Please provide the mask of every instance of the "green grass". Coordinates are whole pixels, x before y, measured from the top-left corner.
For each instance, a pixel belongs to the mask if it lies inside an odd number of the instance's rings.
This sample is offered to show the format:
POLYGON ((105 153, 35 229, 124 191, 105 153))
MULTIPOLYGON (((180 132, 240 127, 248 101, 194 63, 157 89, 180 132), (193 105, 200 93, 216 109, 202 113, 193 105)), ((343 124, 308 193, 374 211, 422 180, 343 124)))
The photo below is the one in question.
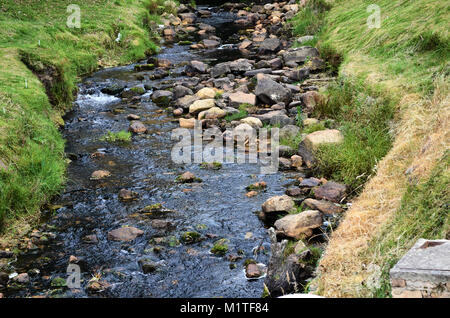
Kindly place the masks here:
MULTIPOLYGON (((381 27, 369 29, 366 23, 369 14, 366 9, 371 3, 364 0, 326 0, 332 7, 322 14, 314 13, 319 22, 312 19, 313 11, 299 13, 294 21, 295 36, 301 36, 316 29, 316 43, 321 55, 326 61, 332 73, 339 75, 339 82, 327 90, 328 102, 318 106, 315 116, 335 119, 331 128, 339 128, 345 135, 344 143, 337 147, 330 145, 319 150, 319 166, 325 175, 349 184, 352 190, 359 190, 370 176, 376 172, 376 165, 391 148, 394 135, 397 139, 392 151, 399 164, 388 157, 389 167, 383 166, 381 176, 402 174, 410 162, 421 153, 422 144, 405 136, 420 136, 424 140, 433 139, 435 125, 430 123, 429 130, 414 122, 414 117, 404 119, 414 113, 416 105, 423 105, 423 123, 434 117, 434 109, 428 109, 428 101, 432 99, 435 91, 439 97, 440 82, 448 82, 450 54, 450 44, 448 32, 450 8, 447 3, 439 0, 396 1, 382 0, 375 2, 381 8, 381 27), (370 103, 366 96, 371 96, 376 102, 370 103), (404 134, 407 130, 415 133, 404 134)), ((339 242, 340 249, 328 250, 320 266, 328 266, 328 270, 321 272, 318 281, 324 295, 332 297, 360 295, 361 283, 367 273, 362 265, 370 264, 374 258, 383 271, 381 288, 371 292, 372 296, 385 297, 390 293, 388 275, 389 270, 395 263, 420 237, 431 238, 448 238, 449 226, 448 211, 448 159, 441 161, 428 180, 416 185, 412 184, 406 192, 397 191, 402 198, 379 196, 371 204, 382 209, 388 209, 401 199, 402 203, 392 219, 383 219, 383 212, 379 213, 377 221, 384 229, 379 233, 363 234, 364 240, 356 250, 347 252, 345 248, 353 249, 350 223, 366 209, 368 193, 355 203, 343 221, 339 237, 348 237, 348 241, 331 237, 330 247, 339 242), (345 257, 345 264, 339 261, 345 257)), ((361 217, 359 226, 364 229, 375 217, 369 208, 368 218, 361 217)), ((399 189, 403 188, 403 179, 399 178, 397 184, 399 189)), ((380 185, 375 187, 375 191, 380 190, 380 185)))
POLYGON ((11 217, 28 212, 34 212, 50 197, 58 192, 64 180, 65 163, 64 158, 64 142, 50 116, 53 111, 41 83, 17 58, 17 53, 13 50, 4 51, 1 62, 9 66, 0 72, 0 160, 7 166, 7 170, 0 170, 0 228, 7 216, 11 217), (25 89, 24 78, 28 78, 28 88, 25 89))
POLYGON ((109 130, 105 136, 101 138, 101 141, 105 141, 113 143, 126 143, 131 141, 131 138, 132 134, 130 132, 121 130, 123 131, 115 132, 110 132, 109 130))
POLYGON ((157 51, 158 36, 155 31, 162 13, 173 11, 173 6, 169 8, 163 7, 163 0, 98 0, 94 1, 80 0, 75 2, 81 8, 81 28, 67 28, 66 22, 69 15, 66 11, 68 5, 74 3, 70 0, 5 0, 0 3, 0 159, 8 168, 0 172, 0 230, 8 227, 18 217, 38 212, 41 205, 60 190, 64 181, 65 164, 64 153, 64 142, 59 133, 57 124, 63 124, 61 114, 69 109, 76 93, 76 84, 81 76, 95 70, 100 66, 105 66, 129 63, 157 51), (44 85, 40 83, 36 75, 46 79, 44 85), (120 32, 120 41, 115 41, 120 32))
POLYGON ((378 237, 370 243, 370 248, 369 252, 379 257, 374 261, 382 267, 382 277, 379 288, 373 291, 374 297, 390 297, 391 290, 389 280, 389 271, 408 250, 416 243, 419 238, 432 239, 450 239, 450 214, 447 212, 450 204, 450 192, 449 188, 450 180, 449 168, 450 162, 450 154, 447 150, 447 152, 434 169, 429 179, 425 182, 420 184, 410 185, 402 200, 401 206, 392 219, 384 228, 378 237))
MULTIPOLYGON (((324 22, 323 22, 325 14, 329 10, 331 6, 327 4, 325 0, 309 0, 304 8, 290 21, 294 25, 293 29, 293 33, 300 36, 307 35, 311 35, 318 34, 323 26, 324 22)), ((314 40, 310 43, 302 45, 307 45, 314 44, 317 42, 314 40)))
POLYGON ((320 122, 319 123, 313 124, 308 126, 303 129, 303 133, 308 134, 318 131, 323 130, 327 129, 326 128, 324 124, 325 123, 320 122))
POLYGON ((448 76, 449 72, 450 42, 448 32, 450 8, 447 3, 439 0, 415 1, 399 1, 381 0, 377 2, 381 10, 381 28, 367 29, 366 22, 369 15, 366 11, 368 5, 367 1, 361 0, 335 1, 333 7, 325 17, 325 26, 321 31, 320 47, 332 47, 335 51, 344 56, 344 64, 358 62, 358 72, 367 74, 375 66, 380 73, 395 75, 396 84, 402 86, 406 89, 428 95, 432 94, 434 87, 434 79, 440 75, 448 76))
POLYGON ((241 104, 239 107, 239 112, 237 113, 231 114, 226 116, 225 119, 225 120, 229 122, 239 120, 247 117, 248 115, 247 107, 248 108, 252 106, 248 104, 241 104))
POLYGON ((280 145, 288 146, 292 148, 293 149, 297 149, 299 145, 302 140, 302 134, 300 133, 295 136, 293 136, 286 138, 280 138, 280 142, 279 140, 280 145))
POLYGON ((210 253, 220 256, 224 256, 228 251, 228 244, 226 244, 230 241, 227 239, 221 239, 217 241, 216 241, 210 251, 212 252, 210 253))
MULTIPOLYGON (((392 137, 389 131, 389 125, 393 118, 395 102, 381 91, 365 86, 363 81, 353 78, 342 78, 339 82, 329 87, 326 93, 326 102, 319 105, 315 111, 317 117, 333 118, 335 121, 333 125, 344 133, 344 143, 337 145, 325 145, 320 147, 316 154, 317 164, 320 171, 325 177, 342 182, 349 186, 350 190, 360 190, 362 185, 376 172, 376 163, 385 156, 391 147, 392 137)), ((326 128, 319 125, 309 129, 326 128)))

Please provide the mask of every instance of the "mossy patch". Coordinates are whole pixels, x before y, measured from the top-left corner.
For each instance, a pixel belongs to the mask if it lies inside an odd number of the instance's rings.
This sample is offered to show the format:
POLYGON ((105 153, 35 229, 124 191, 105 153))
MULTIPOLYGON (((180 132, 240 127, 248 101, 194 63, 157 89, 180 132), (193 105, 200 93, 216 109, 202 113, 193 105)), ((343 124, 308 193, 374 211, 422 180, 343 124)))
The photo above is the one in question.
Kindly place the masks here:
POLYGON ((224 238, 225 239, 221 239, 215 242, 211 250, 211 254, 212 253, 219 256, 224 256, 228 251, 228 244, 229 240, 224 238))

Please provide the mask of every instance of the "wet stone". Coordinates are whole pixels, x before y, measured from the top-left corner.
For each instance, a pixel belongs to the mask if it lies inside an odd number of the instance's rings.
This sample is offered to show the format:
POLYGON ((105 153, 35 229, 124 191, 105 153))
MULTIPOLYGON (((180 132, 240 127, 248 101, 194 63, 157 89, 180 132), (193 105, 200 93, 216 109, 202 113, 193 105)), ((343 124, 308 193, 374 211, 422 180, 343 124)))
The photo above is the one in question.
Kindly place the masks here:
POLYGON ((97 170, 92 173, 90 179, 93 180, 98 180, 106 178, 110 176, 112 174, 109 171, 105 170, 97 170))
POLYGON ((139 265, 141 266, 143 273, 148 274, 156 271, 158 267, 158 264, 155 262, 149 259, 144 258, 139 260, 139 265))
POLYGON ((252 264, 248 264, 246 268, 246 277, 249 278, 257 278, 263 275, 263 272, 257 264, 256 264, 250 263, 252 264))
POLYGON ((139 236, 143 235, 144 233, 143 231, 134 227, 124 227, 117 229, 113 230, 108 233, 108 239, 114 241, 132 241, 138 237, 139 236))
POLYGON ((129 129, 129 131, 136 134, 142 134, 146 132, 147 131, 147 127, 140 121, 134 121, 130 124, 129 129))
POLYGON ((176 181, 180 183, 188 183, 197 182, 201 182, 201 179, 197 178, 193 173, 189 172, 186 172, 184 173, 178 177, 177 177, 176 181))
POLYGON ((343 213, 345 210, 339 206, 331 202, 323 200, 317 200, 310 198, 307 199, 303 201, 305 205, 312 209, 318 210, 325 214, 334 214, 343 213))

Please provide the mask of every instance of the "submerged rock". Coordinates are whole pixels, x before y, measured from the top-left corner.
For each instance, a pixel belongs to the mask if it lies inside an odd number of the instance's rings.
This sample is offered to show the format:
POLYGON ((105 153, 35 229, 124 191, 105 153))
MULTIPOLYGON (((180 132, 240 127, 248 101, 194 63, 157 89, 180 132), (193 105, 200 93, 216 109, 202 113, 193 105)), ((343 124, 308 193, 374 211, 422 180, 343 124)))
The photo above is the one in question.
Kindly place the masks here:
POLYGON ((112 286, 106 281, 104 280, 95 280, 93 281, 92 281, 88 284, 87 289, 88 293, 100 293, 106 290, 112 286))
POLYGON ((146 274, 151 273, 156 271, 158 267, 158 264, 155 262, 147 258, 142 258, 144 259, 140 259, 139 262, 138 262, 141 267, 144 274, 146 274))
POLYGON ((106 178, 110 176, 112 174, 109 171, 105 170, 96 170, 98 171, 94 171, 91 175, 90 180, 98 180, 106 178))
POLYGON ((203 181, 199 178, 198 178, 192 173, 188 171, 189 172, 186 172, 176 178, 176 181, 180 183, 187 183, 199 182, 203 181))
POLYGON ((247 279, 248 278, 257 278, 261 277, 264 273, 264 272, 261 267, 257 265, 259 264, 251 263, 246 266, 246 270, 245 270, 247 279))
POLYGON ((144 233, 143 231, 134 227, 124 227, 117 229, 113 230, 108 233, 108 239, 114 241, 126 241, 124 242, 132 241, 138 237, 139 236, 143 235, 144 233))

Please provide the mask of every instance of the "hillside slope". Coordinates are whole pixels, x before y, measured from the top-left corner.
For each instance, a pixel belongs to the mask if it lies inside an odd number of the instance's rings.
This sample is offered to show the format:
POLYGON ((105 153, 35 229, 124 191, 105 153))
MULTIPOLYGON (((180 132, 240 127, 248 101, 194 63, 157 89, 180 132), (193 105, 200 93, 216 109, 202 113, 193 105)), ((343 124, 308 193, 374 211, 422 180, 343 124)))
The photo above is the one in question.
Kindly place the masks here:
MULTIPOLYGON (((353 203, 339 227, 333 234, 319 266, 319 274, 316 284, 320 294, 333 297, 390 296, 388 271, 395 263, 419 237, 432 238, 450 237, 450 219, 448 215, 449 193, 448 155, 450 118, 449 77, 449 61, 450 55, 448 29, 450 16, 448 3, 437 0, 399 1, 383 0, 377 1, 381 14, 381 27, 368 29, 366 22, 372 12, 367 11, 369 2, 361 0, 327 1, 310 0, 310 4, 327 8, 327 4, 332 5, 325 14, 315 12, 317 19, 309 19, 317 25, 313 30, 318 32, 318 44, 323 50, 336 53, 344 58, 339 68, 339 77, 346 79, 359 78, 368 87, 375 88, 396 101, 394 121, 391 125, 391 133, 394 138, 391 150, 374 168, 377 174, 367 182, 361 194, 353 203), (325 20, 322 25, 316 21, 323 16, 325 20)), ((294 22, 297 31, 311 30, 311 24, 303 25, 305 15, 300 14, 294 22)))

